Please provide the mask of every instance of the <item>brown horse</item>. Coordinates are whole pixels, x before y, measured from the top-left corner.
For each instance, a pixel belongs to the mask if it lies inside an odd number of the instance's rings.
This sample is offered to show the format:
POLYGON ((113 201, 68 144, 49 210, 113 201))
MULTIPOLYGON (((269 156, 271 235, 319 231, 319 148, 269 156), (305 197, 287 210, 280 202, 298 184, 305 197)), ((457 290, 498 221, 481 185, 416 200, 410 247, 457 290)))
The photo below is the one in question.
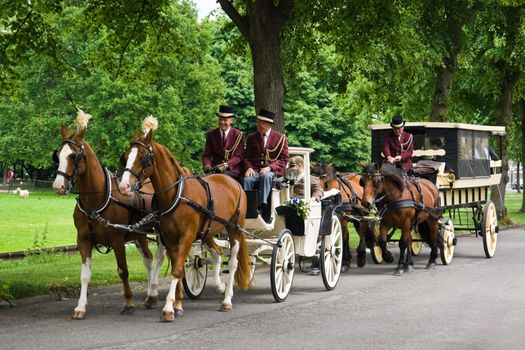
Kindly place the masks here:
MULTIPOLYGON (((341 220, 343 232, 343 264, 347 270, 350 265, 351 259, 351 253, 349 243, 349 238, 348 223, 351 222, 359 236, 360 240, 357 249, 357 267, 364 267, 366 264, 366 246, 372 249, 375 242, 375 238, 369 228, 369 222, 364 217, 368 215, 368 211, 363 206, 361 202, 363 193, 363 188, 360 184, 361 174, 356 172, 352 172, 340 174, 336 174, 332 164, 321 162, 311 169, 312 173, 320 177, 320 182, 324 192, 334 188, 339 190, 343 200, 343 205, 340 207, 344 213, 341 220)), ((392 262, 394 258, 388 250, 386 246, 386 241, 379 237, 378 243, 382 251, 383 259, 387 262, 392 262)))
POLYGON ((399 243, 400 255, 395 275, 400 275, 406 272, 414 271, 411 248, 412 244, 411 229, 416 226, 422 238, 429 244, 431 251, 427 269, 433 268, 436 262, 438 245, 440 239, 439 228, 439 220, 441 213, 439 202, 438 189, 432 182, 421 178, 413 179, 406 176, 402 170, 393 165, 386 163, 379 169, 374 163, 368 165, 364 165, 362 174, 364 189, 362 200, 363 205, 367 208, 377 207, 381 219, 380 226, 380 235, 386 240, 387 231, 391 228, 401 228, 401 237, 399 243))
POLYGON ((171 272, 171 284, 161 316, 161 321, 173 321, 175 317, 183 316, 181 282, 185 260, 193 243, 199 238, 210 248, 216 266, 214 282, 217 288, 225 294, 220 310, 227 311, 232 310, 233 285, 235 281, 243 290, 250 286, 251 272, 247 245, 244 235, 238 228, 244 226, 247 204, 245 193, 237 181, 226 175, 214 174, 203 178, 196 176, 184 177, 183 169, 176 159, 166 147, 152 140, 152 133, 157 127, 156 119, 149 117, 143 122, 143 134, 136 133, 132 139, 130 149, 123 155, 127 160, 125 173, 120 186, 121 190, 130 192, 146 178, 151 179, 155 192, 162 235, 172 267, 171 272), (229 280, 225 285, 219 278, 220 250, 213 238, 226 228, 228 233, 231 256, 229 262, 229 280))
MULTIPOLYGON (((155 307, 158 294, 157 288, 159 270, 164 257, 164 250, 160 245, 157 251, 157 265, 152 269, 152 254, 148 246, 146 234, 131 233, 126 230, 107 226, 108 223, 130 225, 137 221, 144 212, 144 208, 151 207, 152 188, 149 195, 145 195, 142 199, 138 197, 132 199, 128 196, 118 193, 118 182, 115 176, 111 175, 100 163, 89 145, 84 139, 84 129, 87 124, 87 120, 75 133, 62 126, 61 131, 63 140, 58 149, 54 152, 53 157, 58 164, 57 174, 52 187, 58 194, 65 195, 75 183, 78 188, 79 195, 73 216, 77 232, 77 246, 82 260, 81 277, 81 290, 78 304, 73 313, 73 319, 84 319, 86 314, 87 294, 91 273, 92 248, 98 245, 103 245, 114 250, 118 267, 117 271, 122 281, 124 289, 124 301, 121 314, 131 314, 134 310, 133 295, 128 280, 128 271, 125 250, 125 242, 134 241, 141 255, 148 272, 148 294, 145 304, 147 308, 155 307)), ((79 119, 91 116, 79 112, 79 119)))

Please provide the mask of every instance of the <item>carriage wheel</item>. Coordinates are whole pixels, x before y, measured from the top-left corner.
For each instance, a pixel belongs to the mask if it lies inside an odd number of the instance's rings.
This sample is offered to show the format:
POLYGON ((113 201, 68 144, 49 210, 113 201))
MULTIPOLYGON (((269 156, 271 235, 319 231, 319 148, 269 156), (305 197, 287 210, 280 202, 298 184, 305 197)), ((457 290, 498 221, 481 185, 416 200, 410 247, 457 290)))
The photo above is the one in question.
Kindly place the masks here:
POLYGON ((497 237, 499 229, 497 225, 497 215, 496 208, 493 202, 489 200, 486 204, 484 209, 483 214, 481 225, 481 232, 485 254, 487 258, 492 258, 495 254, 497 242, 497 237))
MULTIPOLYGON (((377 243, 374 242, 372 246, 371 248, 370 246, 370 251, 372 259, 375 264, 379 264, 383 263, 383 260, 382 251, 380 247, 377 243)), ((371 232, 372 231, 376 242, 379 235, 379 221, 373 221, 368 224, 368 227, 371 232)))
POLYGON ((322 237, 320 249, 320 268, 323 282, 327 290, 333 290, 338 283, 341 271, 342 261, 342 244, 343 240, 342 235, 342 227, 340 219, 338 215, 333 215, 331 225, 331 234, 322 237))
POLYGON ((419 240, 417 241, 412 241, 411 248, 411 252, 412 256, 419 256, 420 253, 422 249, 423 243, 421 240, 421 236, 419 232, 415 229, 411 231, 412 240, 413 239, 419 240))
POLYGON ((191 299, 198 299, 203 292, 206 282, 208 267, 208 263, 209 259, 206 258, 207 251, 204 252, 201 245, 192 245, 185 262, 184 269, 184 275, 182 281, 183 287, 187 295, 191 299))
POLYGON ((274 298, 277 302, 281 302, 286 299, 291 288, 294 276, 295 266, 295 250, 293 238, 290 230, 286 229, 280 233, 277 244, 274 246, 272 254, 270 277, 271 281, 271 287, 274 298))
POLYGON ((441 256, 441 260, 443 265, 447 265, 451 263, 454 253, 454 249, 456 241, 454 231, 453 221, 449 218, 443 223, 441 227, 440 234, 443 240, 443 244, 440 250, 441 256))

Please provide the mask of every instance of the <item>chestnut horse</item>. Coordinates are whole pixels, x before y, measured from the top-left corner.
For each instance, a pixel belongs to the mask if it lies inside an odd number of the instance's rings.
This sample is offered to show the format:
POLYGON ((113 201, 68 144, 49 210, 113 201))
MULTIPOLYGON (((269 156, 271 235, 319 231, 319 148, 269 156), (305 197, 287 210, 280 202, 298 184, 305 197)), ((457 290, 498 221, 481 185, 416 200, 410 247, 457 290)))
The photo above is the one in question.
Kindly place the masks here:
MULTIPOLYGON (((144 212, 144 208, 151 208, 151 195, 153 190, 142 198, 137 197, 132 199, 128 196, 118 192, 118 180, 102 166, 89 145, 84 139, 84 127, 76 132, 62 126, 61 131, 63 141, 53 155, 53 159, 58 163, 57 175, 53 184, 53 188, 58 194, 65 195, 75 183, 78 188, 79 196, 73 214, 74 221, 77 231, 77 246, 82 260, 81 277, 81 290, 77 306, 74 310, 73 319, 85 319, 86 311, 88 286, 91 276, 92 249, 100 244, 113 249, 118 267, 117 271, 122 281, 124 289, 124 300, 121 314, 131 314, 134 310, 133 295, 128 280, 128 271, 126 259, 125 243, 133 240, 143 258, 143 262, 148 272, 148 283, 147 298, 144 305, 148 308, 155 307, 158 294, 158 274, 164 258, 164 250, 161 244, 157 251, 156 265, 152 269, 152 254, 149 249, 146 235, 141 233, 135 233, 105 225, 110 223, 126 225, 132 224, 138 220, 144 212)), ((78 117, 90 116, 80 112, 78 117)))
POLYGON ((388 163, 383 164, 380 169, 374 163, 367 165, 363 165, 363 171, 362 176, 364 188, 363 192, 362 203, 365 208, 377 207, 381 219, 380 226, 380 235, 386 240, 387 231, 391 228, 401 228, 401 237, 399 243, 400 255, 394 275, 400 275, 414 270, 411 251, 412 244, 411 229, 416 226, 422 238, 427 242, 431 249, 430 257, 426 268, 430 269, 435 266, 438 253, 438 245, 440 239, 439 228, 439 221, 441 214, 439 207, 439 200, 438 189, 431 181, 420 178, 408 178, 404 171, 388 163))
POLYGON ((183 276, 185 260, 193 243, 199 238, 210 248, 214 262, 214 281, 217 289, 225 294, 219 311, 228 311, 232 309, 233 286, 234 280, 241 289, 248 289, 251 279, 251 271, 247 245, 244 234, 238 228, 244 227, 247 205, 246 195, 239 183, 229 176, 218 174, 209 175, 205 177, 192 176, 186 177, 180 164, 168 148, 152 140, 152 133, 157 127, 156 118, 148 117, 143 122, 143 134, 136 133, 132 139, 130 148, 123 157, 127 160, 125 172, 120 185, 120 189, 129 193, 148 177, 154 186, 162 237, 171 265, 171 284, 161 316, 161 321, 171 321, 183 315, 182 301, 183 297, 180 280, 183 276), (229 279, 225 285, 220 279, 220 249, 214 241, 214 236, 225 229, 228 233, 231 256, 229 262, 229 279))
MULTIPOLYGON (((334 188, 339 190, 343 200, 343 204, 340 208, 345 213, 342 215, 343 243, 343 266, 350 267, 351 257, 349 242, 348 222, 352 222, 353 225, 360 238, 357 250, 357 267, 364 267, 366 264, 366 246, 372 249, 376 239, 369 227, 369 221, 365 218, 369 213, 363 206, 361 202, 363 193, 363 188, 360 183, 361 178, 361 174, 356 172, 337 174, 334 169, 332 163, 321 162, 312 168, 312 173, 319 176, 321 185, 324 191, 334 188)), ((386 241, 379 237, 378 244, 382 251, 383 259, 387 262, 391 262, 395 259, 387 248, 386 241)))

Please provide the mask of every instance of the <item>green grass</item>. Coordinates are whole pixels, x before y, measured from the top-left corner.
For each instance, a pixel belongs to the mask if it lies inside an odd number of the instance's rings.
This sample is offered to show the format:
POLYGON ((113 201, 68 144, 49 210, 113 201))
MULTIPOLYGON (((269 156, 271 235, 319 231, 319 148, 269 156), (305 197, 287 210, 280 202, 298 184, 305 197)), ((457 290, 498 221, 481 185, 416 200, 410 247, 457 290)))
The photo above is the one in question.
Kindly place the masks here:
POLYGON ((2 238, 0 242, 0 252, 17 251, 41 247, 51 247, 63 245, 76 245, 76 230, 74 226, 72 215, 76 201, 74 196, 61 197, 50 191, 32 191, 28 199, 22 199, 17 195, 0 193, 0 233, 2 238))

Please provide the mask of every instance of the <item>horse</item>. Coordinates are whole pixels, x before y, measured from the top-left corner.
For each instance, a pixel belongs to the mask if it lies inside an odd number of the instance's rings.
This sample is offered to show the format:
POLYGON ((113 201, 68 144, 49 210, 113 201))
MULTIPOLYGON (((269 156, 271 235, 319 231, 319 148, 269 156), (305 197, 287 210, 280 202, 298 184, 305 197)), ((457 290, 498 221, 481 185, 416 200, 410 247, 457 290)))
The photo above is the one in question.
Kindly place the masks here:
MULTIPOLYGON (((351 253, 349 243, 348 223, 351 222, 359 236, 359 243, 357 249, 357 267, 364 267, 366 264, 366 246, 372 249, 376 239, 369 228, 369 221, 364 218, 368 213, 361 203, 363 192, 363 188, 360 183, 361 181, 361 174, 356 172, 337 174, 332 163, 321 162, 311 168, 311 172, 319 177, 321 185, 325 191, 335 188, 339 190, 343 200, 341 220, 343 232, 343 266, 346 266, 346 270, 350 267, 351 257, 351 253)), ((387 248, 386 241, 379 237, 378 245, 380 246, 383 258, 386 262, 393 262, 394 258, 392 254, 387 248)))
POLYGON ((385 163, 380 167, 373 163, 363 166, 362 178, 363 190, 362 203, 364 207, 370 209, 376 206, 380 217, 380 236, 386 240, 388 229, 395 228, 401 229, 401 237, 399 243, 400 255, 397 267, 394 274, 398 276, 414 270, 411 248, 412 244, 411 229, 416 226, 421 236, 431 248, 431 253, 426 268, 431 269, 435 266, 438 253, 438 244, 440 240, 439 227, 439 220, 441 216, 441 211, 439 207, 439 196, 437 187, 431 181, 421 178, 409 178, 404 171, 392 164, 385 163))
POLYGON ((124 289, 124 300, 121 314, 130 314, 134 312, 133 294, 128 281, 128 271, 126 259, 125 243, 133 240, 142 256, 144 264, 148 272, 148 283, 147 296, 144 306, 148 308, 155 308, 158 296, 158 274, 164 258, 164 250, 161 244, 157 250, 156 265, 152 267, 152 254, 148 246, 147 236, 143 233, 129 232, 125 229, 112 227, 112 224, 128 225, 137 221, 146 210, 151 208, 151 195, 153 191, 150 184, 144 188, 144 192, 149 191, 149 195, 137 196, 133 198, 118 192, 118 179, 102 166, 89 144, 84 139, 84 131, 90 116, 80 111, 77 118, 77 131, 61 127, 62 143, 53 154, 53 159, 58 165, 57 175, 53 183, 53 190, 61 195, 66 195, 76 184, 79 194, 73 215, 75 226, 77 230, 77 247, 82 260, 81 277, 81 289, 78 302, 73 314, 73 319, 84 319, 86 315, 88 285, 91 277, 91 271, 92 251, 94 247, 99 250, 98 245, 105 245, 108 251, 113 248, 118 268, 118 274, 122 281, 124 289))
POLYGON ((157 129, 158 123, 156 119, 150 116, 143 121, 142 133, 138 130, 132 138, 129 149, 125 152, 126 168, 120 184, 121 191, 131 193, 145 180, 149 178, 155 190, 155 197, 158 210, 157 214, 168 257, 171 263, 171 283, 164 307, 159 320, 166 322, 173 322, 175 318, 183 316, 181 281, 185 260, 192 245, 199 238, 210 250, 215 267, 213 280, 217 289, 225 295, 218 311, 231 311, 234 281, 242 290, 250 287, 251 273, 247 242, 240 228, 244 226, 247 207, 246 194, 237 181, 227 175, 219 174, 211 174, 204 177, 198 176, 186 176, 179 162, 166 146, 153 141, 153 132, 157 129), (220 278, 221 248, 214 242, 214 237, 226 228, 230 245, 229 275, 227 283, 222 283, 220 278))

